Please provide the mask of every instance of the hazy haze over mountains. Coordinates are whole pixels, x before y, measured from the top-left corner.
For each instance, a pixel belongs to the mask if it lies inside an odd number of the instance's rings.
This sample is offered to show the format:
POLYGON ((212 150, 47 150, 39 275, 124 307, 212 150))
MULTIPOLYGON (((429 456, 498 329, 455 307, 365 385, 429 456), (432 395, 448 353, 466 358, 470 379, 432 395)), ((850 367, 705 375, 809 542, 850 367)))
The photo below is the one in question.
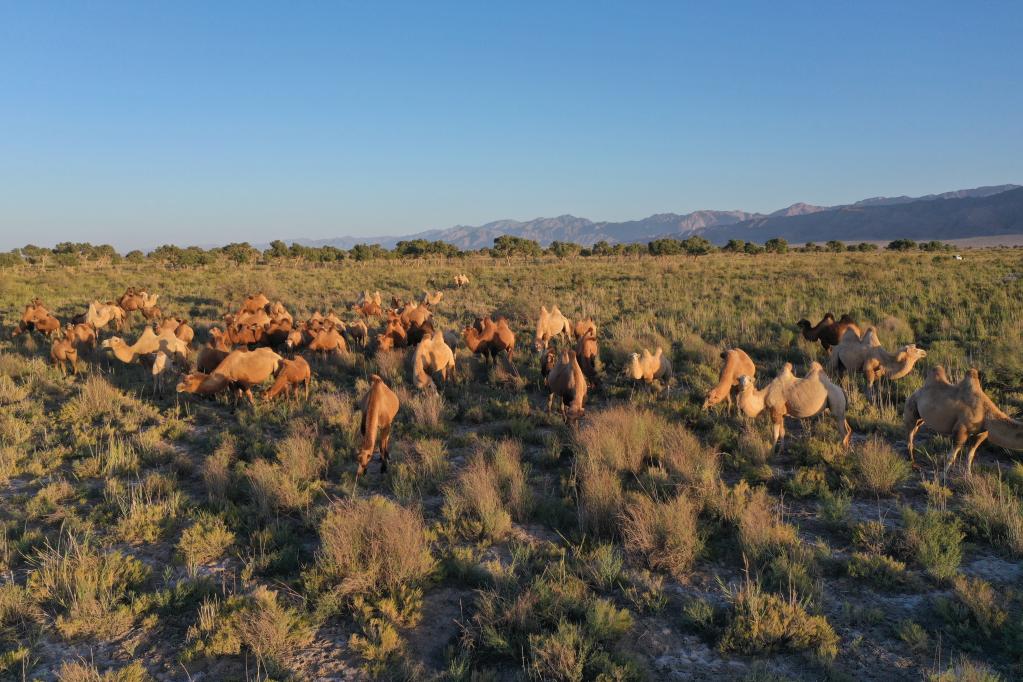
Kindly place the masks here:
POLYGON ((399 241, 412 239, 441 240, 465 249, 490 247, 497 236, 508 235, 534 240, 546 246, 553 241, 565 241, 590 246, 602 240, 612 243, 647 242, 661 237, 685 238, 697 235, 719 244, 733 238, 762 242, 774 237, 781 237, 795 243, 832 240, 857 241, 903 238, 916 239, 958 239, 1023 233, 1023 186, 1007 184, 959 190, 917 197, 873 197, 850 204, 826 207, 797 203, 769 214, 751 213, 739 210, 701 210, 685 214, 665 213, 625 222, 598 222, 570 215, 524 221, 498 220, 478 226, 458 226, 397 237, 343 237, 320 240, 289 240, 308 245, 330 245, 348 249, 358 243, 377 243, 389 248, 399 241))

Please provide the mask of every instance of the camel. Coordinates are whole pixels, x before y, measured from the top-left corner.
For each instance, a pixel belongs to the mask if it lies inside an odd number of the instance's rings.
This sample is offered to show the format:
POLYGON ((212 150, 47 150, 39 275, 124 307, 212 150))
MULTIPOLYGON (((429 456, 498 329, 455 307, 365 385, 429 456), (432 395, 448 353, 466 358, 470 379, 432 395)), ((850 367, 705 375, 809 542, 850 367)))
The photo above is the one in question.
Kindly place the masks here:
POLYGON ((541 384, 546 386, 546 382, 549 375, 558 361, 559 357, 558 349, 554 345, 550 345, 541 356, 540 365, 541 384))
POLYGON ((378 347, 382 345, 384 349, 401 348, 406 347, 408 340, 407 333, 405 328, 396 316, 388 321, 383 334, 377 336, 378 343, 378 347))
POLYGON ((259 324, 241 325, 234 324, 227 327, 226 332, 228 339, 233 345, 242 346, 247 346, 257 344, 263 340, 265 333, 265 328, 259 324))
POLYGON ((572 333, 573 339, 578 340, 585 336, 589 330, 593 332, 595 338, 597 333, 597 327, 591 316, 586 318, 576 321, 572 329, 572 333))
POLYGON ((140 310, 145 320, 160 320, 163 316, 162 310, 156 306, 146 307, 140 309, 140 310))
POLYGON ((454 283, 457 289, 468 285, 470 281, 468 277, 463 273, 454 276, 454 283))
POLYGON ((163 319, 155 328, 156 333, 159 334, 167 332, 172 333, 190 347, 194 337, 194 331, 185 320, 171 317, 163 319))
POLYGON ((590 327, 583 335, 578 338, 575 350, 578 363, 584 375, 589 383, 596 389, 599 385, 599 380, 597 374, 598 346, 597 345, 595 327, 590 327))
POLYGON ((744 415, 754 419, 767 409, 773 423, 773 442, 776 448, 783 444, 785 434, 784 417, 806 418, 815 416, 827 409, 835 419, 843 447, 848 446, 852 433, 846 418, 847 398, 843 390, 829 379, 819 363, 813 361, 806 376, 800 379, 793 374, 791 363, 787 363, 775 378, 763 389, 756 389, 752 377, 745 375, 739 377, 740 389, 737 399, 737 404, 744 415))
POLYGON ((202 373, 210 373, 230 354, 231 348, 223 349, 218 347, 210 343, 200 348, 197 356, 196 365, 197 372, 202 373))
POLYGON ((141 364, 149 369, 153 382, 153 386, 154 394, 163 395, 163 379, 170 364, 170 356, 166 353, 162 351, 156 351, 158 352, 140 356, 140 360, 141 364))
POLYGON ((125 319, 125 312, 119 305, 112 303, 105 304, 94 301, 90 303, 84 318, 84 322, 94 327, 97 331, 104 328, 112 322, 115 328, 123 331, 125 319))
POLYGON ((152 309, 157 307, 158 299, 160 298, 160 294, 150 295, 147 291, 143 290, 138 293, 141 298, 141 306, 142 310, 152 309))
POLYGON ((39 332, 48 337, 51 338, 61 330, 61 324, 59 319, 51 315, 36 320, 34 324, 35 331, 39 332))
POLYGON ((373 374, 370 379, 371 387, 360 403, 362 414, 361 426, 362 442, 357 454, 359 463, 356 478, 364 474, 376 447, 376 439, 378 430, 380 435, 381 473, 386 472, 389 453, 389 442, 391 426, 400 406, 397 395, 385 384, 379 375, 373 374))
POLYGON ((833 313, 827 312, 817 325, 813 325, 805 318, 798 321, 797 325, 801 330, 803 337, 810 342, 819 341, 827 353, 831 348, 838 345, 847 329, 853 329, 859 338, 861 331, 851 316, 847 314, 843 314, 837 323, 833 313))
POLYGON ((978 370, 972 368, 958 384, 950 383, 943 367, 937 366, 932 369, 922 386, 908 398, 904 410, 904 426, 907 432, 907 444, 910 457, 914 464, 914 438, 924 424, 937 433, 954 437, 954 446, 947 459, 944 469, 946 476, 971 436, 977 436, 967 454, 966 475, 972 477, 972 463, 979 446, 987 440, 1000 447, 1013 450, 1023 450, 1023 421, 1011 418, 994 404, 981 387, 978 370))
POLYGON ((97 346, 97 336, 96 331, 93 326, 87 323, 78 323, 80 324, 68 325, 66 329, 66 334, 69 340, 77 347, 88 344, 94 351, 97 346))
POLYGON ((586 379, 577 360, 577 354, 575 350, 567 349, 561 352, 560 356, 547 377, 546 382, 550 392, 548 403, 548 413, 551 412, 555 397, 561 397, 561 413, 567 424, 578 420, 584 413, 584 402, 587 391, 586 379))
POLYGON ((273 320, 279 323, 283 322, 286 320, 289 325, 293 325, 294 321, 292 316, 281 301, 277 301, 271 306, 270 314, 273 320))
POLYGON ((55 331, 60 329, 60 324, 37 297, 25 309, 19 323, 12 332, 12 337, 31 331, 38 331, 50 337, 55 331))
POLYGON ((135 287, 129 287, 123 295, 118 299, 117 304, 128 314, 144 308, 146 299, 143 295, 146 292, 136 292, 135 287))
POLYGON ((347 331, 354 343, 362 347, 365 347, 369 338, 369 331, 365 321, 360 319, 347 326, 347 331))
POLYGON ((425 336, 416 347, 412 360, 412 377, 414 385, 421 390, 431 386, 435 387, 433 376, 439 372, 442 380, 447 382, 449 371, 453 372, 455 368, 454 354, 445 341, 442 333, 434 331, 425 336))
POLYGON ((150 327, 146 327, 135 344, 129 345, 119 337, 111 337, 103 341, 101 346, 110 351, 119 361, 128 364, 138 361, 140 357, 162 351, 182 364, 187 363, 187 345, 170 332, 166 332, 158 335, 150 327))
POLYGON ((873 327, 867 329, 863 339, 853 340, 854 330, 848 329, 840 342, 832 351, 832 365, 837 361, 842 367, 851 372, 861 371, 866 375, 868 394, 873 395, 873 388, 877 379, 886 375, 893 381, 904 377, 910 373, 918 360, 926 357, 927 352, 913 344, 906 345, 894 353, 885 350, 877 340, 876 331, 873 327))
POLYGON ((348 351, 347 345, 344 338, 338 330, 331 325, 319 331, 308 343, 309 350, 316 351, 324 354, 331 353, 341 354, 348 351))
POLYGON ((552 338, 563 335, 567 341, 571 338, 572 330, 571 323, 561 312, 557 306, 553 306, 550 312, 545 306, 541 306, 534 339, 534 347, 538 353, 544 350, 552 338))
POLYGON ((305 345, 308 341, 307 334, 301 329, 292 329, 287 335, 285 343, 285 347, 289 350, 295 350, 300 347, 305 345))
POLYGON ((54 365, 58 367, 62 375, 66 375, 65 363, 70 366, 71 373, 77 375, 78 355, 77 350, 72 339, 72 328, 68 326, 66 334, 55 339, 51 345, 50 358, 54 365))
POLYGON ((382 306, 382 296, 378 290, 371 295, 366 289, 360 295, 355 305, 361 305, 368 302, 374 303, 378 306, 382 306))
POLYGON ((665 380, 671 377, 672 371, 670 360, 663 353, 663 349, 659 346, 653 355, 648 349, 643 349, 642 357, 639 353, 632 353, 625 367, 625 373, 627 377, 637 381, 641 380, 649 384, 657 380, 665 380))
POLYGON ((250 388, 264 382, 276 373, 282 366, 283 358, 269 348, 259 348, 253 351, 243 350, 233 350, 211 374, 195 373, 185 376, 177 387, 177 393, 193 393, 203 395, 211 395, 231 387, 237 390, 238 395, 245 394, 251 404, 256 404, 250 388))
POLYGON ((270 308, 270 300, 261 292, 254 295, 250 295, 243 304, 239 314, 248 313, 253 314, 260 311, 267 312, 270 308))
POLYGON ((292 360, 283 359, 281 367, 274 383, 264 395, 264 400, 269 401, 283 392, 287 398, 297 394, 299 384, 305 384, 305 397, 308 401, 311 376, 311 371, 308 363, 303 357, 299 356, 292 360))
POLYGON ((742 349, 734 348, 723 351, 719 356, 726 361, 721 370, 718 383, 709 392, 703 404, 703 409, 707 409, 726 400, 730 407, 733 403, 733 393, 736 393, 739 385, 739 377, 744 375, 755 379, 756 368, 750 357, 742 349))
POLYGON ((383 310, 380 304, 372 300, 368 300, 352 306, 354 311, 364 318, 375 317, 383 317, 383 310))
POLYGON ((438 306, 443 298, 443 292, 439 291, 431 295, 428 291, 424 290, 421 301, 421 305, 432 307, 438 306))
POLYGON ((468 347, 473 353, 483 355, 485 363, 488 359, 496 364, 498 355, 502 352, 506 352, 509 365, 513 373, 518 374, 513 362, 513 357, 515 342, 515 336, 504 317, 500 317, 496 322, 489 317, 479 321, 480 329, 475 326, 468 327, 463 330, 463 337, 468 347))

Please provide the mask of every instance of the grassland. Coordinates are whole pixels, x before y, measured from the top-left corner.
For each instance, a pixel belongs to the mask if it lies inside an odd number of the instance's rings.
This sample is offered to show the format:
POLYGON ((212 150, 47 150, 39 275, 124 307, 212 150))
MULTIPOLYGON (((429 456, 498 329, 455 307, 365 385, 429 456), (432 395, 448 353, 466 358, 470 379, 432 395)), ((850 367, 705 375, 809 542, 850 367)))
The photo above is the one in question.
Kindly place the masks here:
POLYGON ((363 288, 408 298, 426 289, 446 291, 436 316, 445 329, 459 329, 475 315, 499 311, 520 331, 519 376, 483 368, 460 347, 458 378, 435 396, 415 392, 399 354, 315 360, 311 400, 247 406, 153 394, 145 370, 86 355, 84 372, 68 379, 47 364, 48 344, 26 336, 0 340, 0 670, 11 679, 109 680, 388 679, 538 679, 959 680, 1018 679, 1023 673, 1023 470, 1004 450, 982 449, 972 482, 940 476, 948 439, 926 436, 914 471, 906 463, 901 406, 929 366, 943 363, 954 378, 976 365, 991 396, 1011 413, 1023 406, 1023 252, 971 251, 961 263, 946 255, 873 253, 505 261, 485 259, 250 266, 168 270, 142 265, 16 268, 0 272, 0 304, 6 329, 36 295, 63 319, 134 284, 160 294, 163 312, 190 318, 200 335, 254 290, 285 302, 299 320, 316 310, 343 309, 363 288), (798 337, 794 322, 830 310, 876 325, 886 347, 913 341, 929 350, 923 366, 898 383, 883 382, 874 405, 855 381, 847 382, 854 446, 843 452, 827 418, 794 425, 786 452, 771 454, 768 426, 699 407, 717 373, 720 349, 738 344, 755 359, 761 383, 787 361, 801 372, 821 351, 798 337), (591 315, 598 323, 604 378, 576 432, 546 414, 536 357, 525 350, 539 305, 556 303, 570 317, 591 315), (353 488, 356 402, 372 372, 382 374, 402 399, 387 475, 374 463, 353 488), (618 375, 628 352, 659 346, 670 352, 676 377, 654 390, 633 386, 618 375), (473 284, 457 291, 448 284, 462 270, 473 284))

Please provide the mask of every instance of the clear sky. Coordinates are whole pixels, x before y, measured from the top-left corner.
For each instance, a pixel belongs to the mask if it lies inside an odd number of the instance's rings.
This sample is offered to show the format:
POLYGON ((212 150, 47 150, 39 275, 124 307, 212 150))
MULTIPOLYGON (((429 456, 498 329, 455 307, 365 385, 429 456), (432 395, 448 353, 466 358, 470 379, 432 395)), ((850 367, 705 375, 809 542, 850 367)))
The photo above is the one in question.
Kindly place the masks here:
POLYGON ((71 240, 113 243, 120 248, 302 237, 399 234, 505 218, 527 219, 570 213, 598 220, 619 220, 706 208, 770 211, 797 201, 833 205, 881 194, 919 194, 1023 180, 1023 3, 1019 2, 814 2, 347 3, 339 2, 6 2, 0 5, 0 248, 71 240))

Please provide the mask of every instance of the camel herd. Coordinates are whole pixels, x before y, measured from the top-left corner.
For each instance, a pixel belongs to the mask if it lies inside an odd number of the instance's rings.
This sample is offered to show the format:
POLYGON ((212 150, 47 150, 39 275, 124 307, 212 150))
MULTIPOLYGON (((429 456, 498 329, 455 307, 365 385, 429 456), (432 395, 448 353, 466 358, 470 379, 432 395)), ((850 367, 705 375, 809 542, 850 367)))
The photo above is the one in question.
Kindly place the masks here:
MULTIPOLYGON (((460 341, 487 366, 504 360, 512 374, 519 375, 514 362, 516 334, 505 316, 481 316, 457 333, 435 327, 434 311, 445 297, 439 290, 408 301, 393 297, 386 308, 381 293, 364 291, 349 307, 355 318, 347 321, 333 311, 315 311, 306 321, 296 321, 284 304, 259 293, 247 297, 237 311, 223 315, 223 324, 208 329, 208 341, 196 350, 194 366, 189 362, 195 332, 184 318, 164 317, 156 304, 160 296, 130 287, 117 302, 90 302, 86 312, 65 326, 36 298, 26 308, 12 335, 34 332, 51 338, 50 359, 62 372, 78 370, 80 350, 100 348, 110 357, 125 364, 140 363, 151 371, 155 391, 162 391, 164 379, 176 368, 180 374, 177 393, 208 396, 230 391, 254 404, 253 387, 272 382, 262 399, 308 395, 313 372, 302 351, 325 358, 360 348, 372 353, 410 348, 410 384, 419 390, 434 390, 455 376, 455 349, 460 341), (140 311, 147 324, 132 344, 116 334, 98 342, 101 330, 129 330, 133 313, 140 311)), ((908 375, 926 352, 912 343, 891 351, 884 349, 874 326, 862 330, 848 314, 837 319, 829 312, 816 326, 803 319, 796 323, 806 341, 819 342, 827 355, 827 372, 821 363, 812 361, 805 376, 797 378, 790 363, 760 389, 756 385, 756 365, 740 347, 723 351, 719 380, 704 397, 704 410, 725 403, 750 420, 767 413, 772 423, 774 446, 784 447, 785 417, 809 418, 827 411, 834 418, 842 445, 848 447, 852 434, 847 418, 848 400, 845 391, 828 376, 863 374, 869 396, 882 375, 894 381, 908 375)), ((971 437, 975 438, 967 456, 967 476, 978 447, 986 441, 1009 449, 1023 449, 1023 424, 998 409, 982 389, 975 369, 956 385, 949 382, 942 367, 933 368, 923 385, 907 399, 904 416, 910 459, 914 454, 914 437, 923 426, 954 438, 954 447, 947 460, 946 472, 971 437)), ((541 379, 548 392, 548 412, 558 404, 562 417, 571 425, 583 417, 588 393, 600 389, 597 323, 590 317, 573 322, 556 307, 540 306, 532 344, 539 357, 541 379)), ((398 397, 377 374, 361 402, 363 440, 358 453, 360 475, 379 443, 383 470, 386 466, 390 426, 399 407, 398 397)), ((630 353, 621 371, 625 378, 650 384, 667 382, 673 369, 662 347, 630 353)), ((468 278, 459 274, 454 286, 467 286, 468 278)))

